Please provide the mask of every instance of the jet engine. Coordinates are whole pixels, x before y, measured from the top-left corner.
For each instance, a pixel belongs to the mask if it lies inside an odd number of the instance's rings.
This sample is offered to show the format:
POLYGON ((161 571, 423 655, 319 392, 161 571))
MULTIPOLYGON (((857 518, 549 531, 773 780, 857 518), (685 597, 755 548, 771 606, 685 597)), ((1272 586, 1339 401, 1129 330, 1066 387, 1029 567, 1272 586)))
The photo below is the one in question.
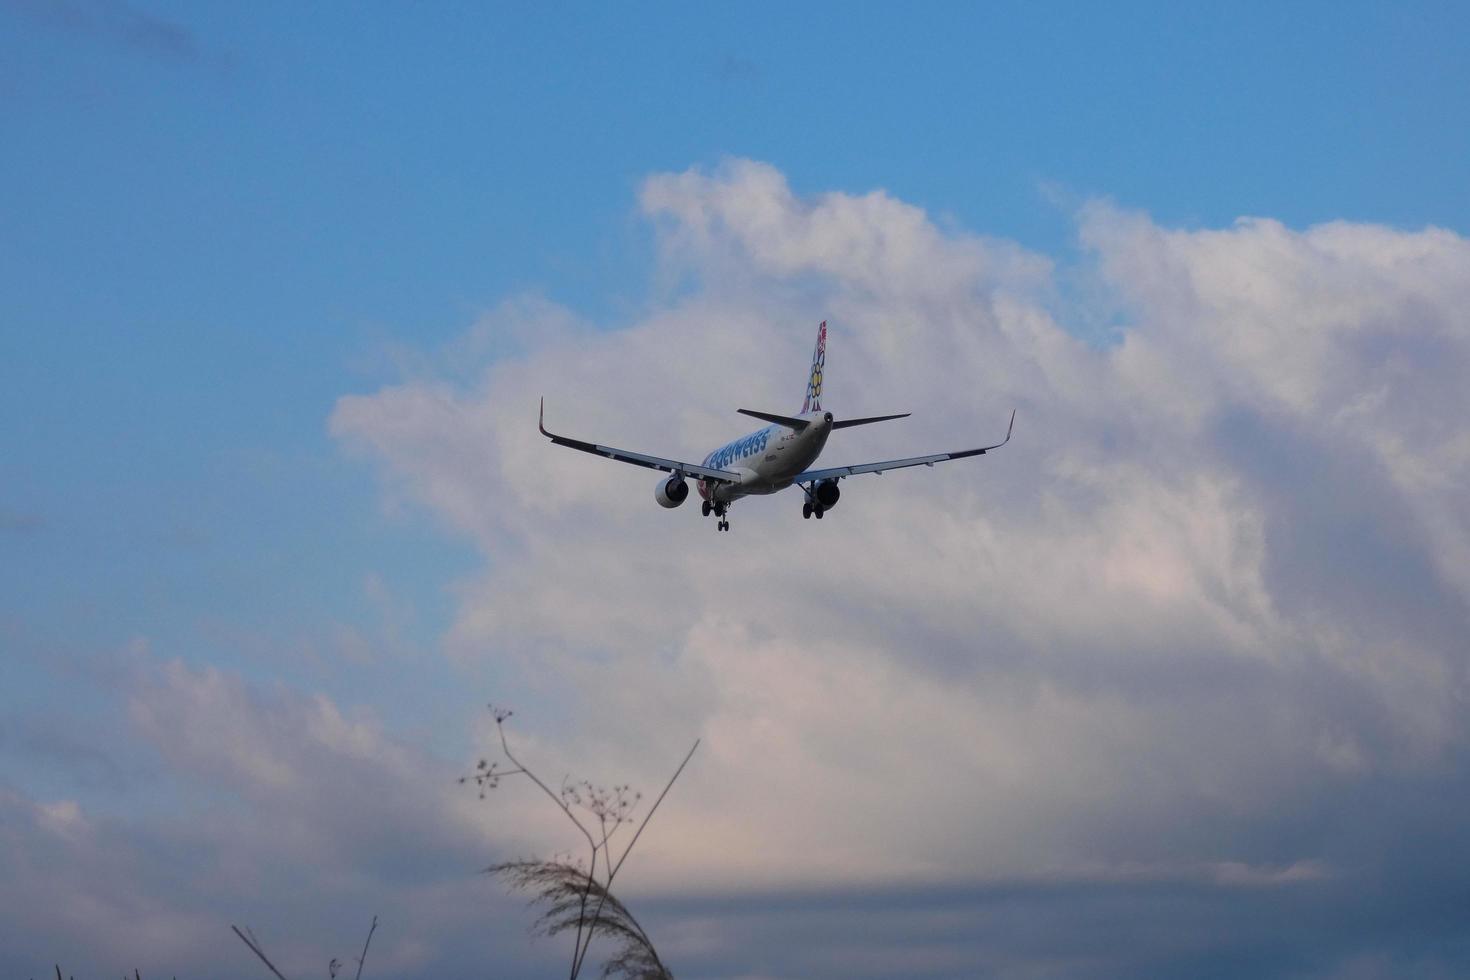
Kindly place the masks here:
POLYGON ((686 481, 679 475, 674 475, 659 483, 655 490, 655 499, 659 505, 665 508, 674 508, 680 506, 687 498, 689 494, 689 487, 686 481))
POLYGON ((813 496, 815 500, 824 510, 833 508, 840 497, 840 491, 837 480, 829 479, 817 484, 813 491, 813 496))

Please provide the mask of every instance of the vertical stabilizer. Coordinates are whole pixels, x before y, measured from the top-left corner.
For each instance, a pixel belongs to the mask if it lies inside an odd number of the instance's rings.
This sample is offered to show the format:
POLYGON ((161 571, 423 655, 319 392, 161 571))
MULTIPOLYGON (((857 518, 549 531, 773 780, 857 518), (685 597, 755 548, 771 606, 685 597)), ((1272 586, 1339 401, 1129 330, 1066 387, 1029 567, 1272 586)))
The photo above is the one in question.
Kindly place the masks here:
POLYGON ((826 321, 822 321, 819 328, 810 371, 805 400, 800 412, 821 411, 821 398, 824 369, 827 326, 826 321))

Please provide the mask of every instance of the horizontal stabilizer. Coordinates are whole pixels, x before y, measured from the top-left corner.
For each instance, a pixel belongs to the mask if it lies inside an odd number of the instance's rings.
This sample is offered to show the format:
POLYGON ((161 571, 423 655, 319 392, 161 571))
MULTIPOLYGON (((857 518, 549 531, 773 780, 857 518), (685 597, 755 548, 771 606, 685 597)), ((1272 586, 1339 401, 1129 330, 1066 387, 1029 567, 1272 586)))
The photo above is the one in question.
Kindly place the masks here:
POLYGON ((903 414, 887 415, 883 416, 852 419, 846 419, 833 422, 832 428, 837 429, 909 417, 910 413, 901 413, 903 414))
POLYGON ((810 424, 809 420, 745 409, 737 409, 739 413, 784 426, 799 432, 807 428, 810 424))

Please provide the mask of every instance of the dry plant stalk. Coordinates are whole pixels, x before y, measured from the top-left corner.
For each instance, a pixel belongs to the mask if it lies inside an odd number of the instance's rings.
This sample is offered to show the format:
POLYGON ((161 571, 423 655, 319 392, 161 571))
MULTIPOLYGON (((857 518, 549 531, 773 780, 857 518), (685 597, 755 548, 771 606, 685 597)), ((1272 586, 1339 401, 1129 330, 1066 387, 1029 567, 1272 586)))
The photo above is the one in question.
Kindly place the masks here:
POLYGON ((617 951, 603 963, 602 976, 641 980, 673 980, 649 938, 632 914, 610 891, 614 880, 651 818, 699 746, 697 739, 615 860, 613 842, 621 829, 633 823, 632 813, 642 796, 625 785, 604 788, 585 781, 574 783, 564 781, 559 792, 552 789, 513 755, 505 731, 505 723, 514 713, 491 705, 503 754, 510 765, 480 759, 475 773, 459 780, 479 787, 481 799, 506 776, 524 775, 541 790, 578 830, 587 845, 587 863, 555 859, 506 862, 488 867, 485 872, 507 881, 511 888, 532 894, 532 902, 546 907, 532 930, 550 936, 572 931, 574 938, 569 977, 574 980, 581 975, 592 939, 599 934, 617 944, 617 951))
MULTIPOLYGON (((232 924, 231 928, 240 939, 262 962, 278 980, 288 980, 268 957, 264 951, 262 945, 248 926, 242 932, 241 928, 232 924)), ((374 915, 363 949, 361 957, 357 958, 358 966, 355 980, 361 980, 362 972, 370 942, 377 925, 377 916, 374 915)), ((328 968, 329 978, 335 979, 338 975, 341 965, 340 961, 334 958, 329 961, 328 968)))

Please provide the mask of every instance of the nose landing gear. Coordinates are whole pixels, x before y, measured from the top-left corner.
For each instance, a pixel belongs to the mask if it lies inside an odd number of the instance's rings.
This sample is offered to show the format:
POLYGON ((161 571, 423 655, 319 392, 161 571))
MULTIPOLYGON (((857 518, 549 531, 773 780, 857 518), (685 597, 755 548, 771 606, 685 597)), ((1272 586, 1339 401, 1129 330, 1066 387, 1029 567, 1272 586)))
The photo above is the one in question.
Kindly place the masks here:
POLYGON ((709 516, 711 512, 721 519, 717 523, 717 531, 725 532, 729 530, 729 522, 726 518, 728 505, 721 502, 716 502, 712 503, 707 500, 703 502, 702 509, 704 516, 709 516))

